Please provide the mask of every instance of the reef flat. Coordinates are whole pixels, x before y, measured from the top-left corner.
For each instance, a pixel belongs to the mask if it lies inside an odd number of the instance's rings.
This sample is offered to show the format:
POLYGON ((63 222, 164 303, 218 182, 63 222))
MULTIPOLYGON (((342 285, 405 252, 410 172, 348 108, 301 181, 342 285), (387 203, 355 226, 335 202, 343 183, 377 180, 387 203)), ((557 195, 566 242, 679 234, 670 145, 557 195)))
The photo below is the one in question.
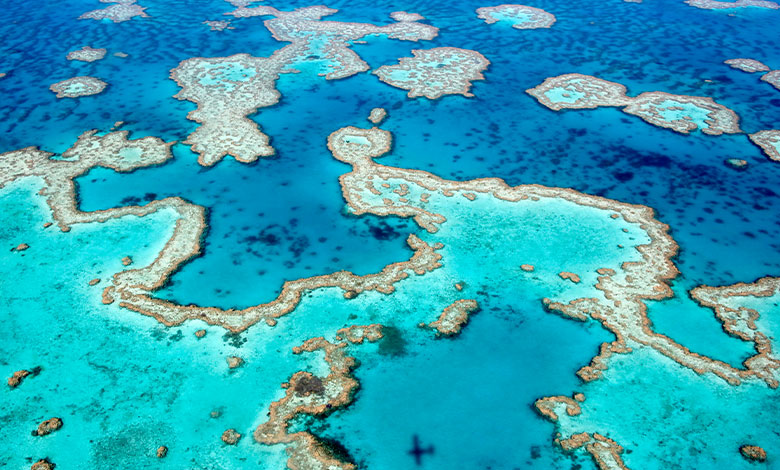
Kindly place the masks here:
POLYGON ((526 29, 549 28, 556 22, 555 16, 541 9, 523 5, 504 4, 492 7, 481 7, 476 10, 477 16, 488 24, 500 22, 506 22, 516 29, 526 29))
POLYGON ((56 94, 57 98, 76 98, 98 94, 102 92, 106 87, 107 83, 97 78, 88 76, 80 76, 55 83, 50 86, 50 90, 56 94))
POLYGON ((78 19, 109 20, 115 23, 119 23, 133 19, 135 17, 140 17, 144 18, 150 16, 145 13, 146 8, 137 4, 135 0, 100 0, 101 2, 112 4, 104 8, 90 11, 89 11, 78 17, 78 19))
POLYGON ((553 110, 570 109, 597 108, 603 106, 621 107, 625 113, 635 115, 649 123, 661 127, 668 128, 681 133, 688 133, 697 129, 706 134, 717 135, 728 133, 740 133, 739 119, 735 112, 715 102, 711 98, 668 94, 664 92, 645 92, 636 97, 627 97, 625 86, 594 77, 577 74, 568 74, 546 79, 541 85, 525 91, 538 99, 541 104, 553 110))
POLYGON ((408 97, 413 98, 423 96, 429 99, 436 99, 446 94, 460 94, 467 97, 475 96, 469 92, 473 80, 484 80, 482 73, 488 66, 490 62, 478 52, 453 48, 437 48, 426 50, 412 50, 413 58, 401 58, 396 66, 383 66, 373 72, 383 82, 398 88, 409 90, 408 97))
POLYGON ((223 58, 195 58, 184 61, 171 71, 171 77, 183 89, 174 97, 198 103, 198 109, 188 114, 188 119, 204 124, 186 140, 199 155, 199 163, 205 166, 213 165, 228 154, 243 162, 251 162, 262 156, 274 155, 268 139, 247 116, 254 113, 260 108, 275 105, 281 97, 275 86, 280 74, 296 72, 295 66, 315 55, 322 55, 328 71, 324 76, 330 80, 345 78, 368 69, 367 64, 349 48, 349 43, 370 34, 379 34, 399 40, 416 41, 435 37, 438 29, 415 22, 417 17, 401 16, 397 23, 383 27, 359 23, 343 23, 319 20, 338 11, 324 7, 309 7, 286 12, 265 6, 249 8, 242 6, 228 14, 238 18, 258 16, 274 16, 263 23, 276 40, 292 43, 276 51, 270 58, 257 58, 244 54, 223 58))

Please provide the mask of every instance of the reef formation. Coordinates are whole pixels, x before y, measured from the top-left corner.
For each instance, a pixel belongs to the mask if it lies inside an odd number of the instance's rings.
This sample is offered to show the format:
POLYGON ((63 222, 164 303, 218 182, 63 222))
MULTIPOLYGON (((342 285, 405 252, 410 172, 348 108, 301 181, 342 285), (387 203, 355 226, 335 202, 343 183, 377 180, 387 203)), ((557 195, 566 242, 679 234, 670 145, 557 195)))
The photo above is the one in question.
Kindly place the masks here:
POLYGON ((770 84, 777 89, 780 90, 780 70, 773 70, 768 66, 758 60, 752 59, 739 58, 726 60, 724 63, 736 69, 749 73, 762 73, 760 80, 770 84))
MULTIPOLYGON (((777 277, 726 287, 701 286, 689 292, 692 299, 715 312, 727 333, 753 345, 754 353, 739 367, 695 352, 654 329, 647 312, 649 302, 673 297, 669 282, 679 274, 673 261, 678 246, 651 208, 593 196, 570 189, 530 185, 511 186, 496 177, 453 182, 424 171, 385 166, 374 161, 391 151, 393 137, 387 130, 347 127, 334 131, 327 140, 334 159, 352 166, 338 179, 348 214, 412 218, 422 231, 406 238, 412 253, 408 260, 389 264, 376 273, 359 275, 346 271, 285 282, 277 299, 241 310, 182 304, 157 297, 156 292, 187 262, 201 254, 208 225, 207 210, 178 197, 90 212, 79 210, 75 179, 97 166, 123 172, 165 163, 171 156, 171 143, 152 137, 130 140, 127 132, 86 132, 61 156, 30 147, 0 155, 0 188, 25 177, 43 181, 41 193, 58 228, 66 233, 74 225, 162 213, 170 215, 175 230, 152 263, 136 266, 129 255, 122 259, 123 269, 109 278, 89 281, 90 286, 102 285, 104 301, 153 318, 169 327, 194 319, 238 333, 261 321, 272 327, 318 290, 337 291, 339 302, 359 304, 368 295, 392 296, 401 285, 442 273, 450 293, 444 308, 420 313, 434 318, 418 323, 425 335, 452 336, 459 334, 479 307, 468 286, 472 279, 451 265, 449 227, 476 221, 476 214, 499 207, 509 215, 534 206, 541 212, 555 213, 559 203, 569 211, 584 210, 616 230, 631 231, 635 246, 612 245, 620 265, 589 270, 576 266, 553 269, 536 259, 508 267, 499 266, 487 285, 511 279, 506 272, 529 277, 551 275, 559 290, 540 301, 548 312, 575 320, 598 323, 615 335, 578 374, 586 385, 603 378, 617 359, 648 350, 682 369, 733 388, 751 386, 776 388, 780 379, 774 332, 762 325, 760 310, 739 301, 780 295, 777 277)), ((280 101, 276 83, 282 73, 294 73, 310 63, 318 63, 326 80, 348 77, 370 68, 349 46, 369 35, 412 41, 434 38, 438 32, 417 13, 394 12, 389 15, 396 23, 386 26, 321 20, 337 11, 317 6, 285 12, 266 6, 252 7, 250 0, 230 0, 235 18, 270 16, 264 23, 276 40, 290 43, 267 58, 241 54, 226 57, 186 59, 170 73, 182 90, 175 97, 198 105, 187 117, 201 125, 185 141, 199 156, 200 165, 213 165, 228 155, 247 163, 275 153, 269 139, 248 116, 280 101)), ((310 431, 290 431, 300 416, 322 417, 352 402, 359 384, 352 373, 358 362, 346 352, 354 345, 381 341, 384 327, 377 323, 340 328, 332 340, 316 336, 293 350, 294 354, 322 353, 329 368, 328 375, 299 370, 282 385, 285 396, 270 404, 267 419, 255 429, 254 440, 265 445, 282 444, 288 449, 288 468, 356 468, 310 431)), ((588 109, 613 105, 652 124, 682 133, 698 130, 711 135, 740 132, 737 114, 709 98, 653 92, 629 98, 623 85, 578 73, 549 78, 528 92, 550 109, 588 109)), ((490 62, 477 51, 446 47, 422 50, 374 72, 382 81, 409 91, 408 96, 436 99, 448 93, 470 96, 471 81, 480 80, 490 62)), ((567 420, 587 416, 584 393, 540 398, 534 405, 540 414, 558 425, 555 441, 565 452, 587 451, 600 468, 623 469, 632 443, 603 429, 578 429, 567 420)), ((550 28, 556 17, 540 10, 516 4, 476 10, 488 24, 507 19, 517 29, 550 28)), ((59 98, 100 93, 107 84, 92 77, 77 77, 50 86, 59 98)), ((125 21, 135 16, 147 16, 134 0, 102 1, 117 4, 81 17, 125 21)), ((749 137, 774 160, 780 160, 780 131, 761 131, 749 137)), ((732 450, 755 462, 767 460, 765 449, 751 442, 732 450)), ((752 59, 734 59, 727 64, 745 72, 766 72, 770 68, 752 59)), ((36 435, 43 436, 62 427, 62 420, 54 417, 39 424, 36 435)), ((69 53, 68 60, 89 60, 106 51, 87 48, 69 53)), ((220 436, 225 445, 238 445, 242 433, 231 427, 220 436)), ((228 372, 240 374, 244 360, 237 356, 227 356, 228 372)), ((34 371, 18 370, 7 381, 15 389, 34 371)), ((368 120, 379 125, 388 116, 384 108, 374 108, 368 120)), ((233 29, 228 21, 203 22, 215 30, 233 29)), ((720 8, 723 2, 689 0, 689 4, 720 8)), ((761 78, 779 88, 776 70, 761 78)), ((732 5, 762 6, 773 2, 739 1, 732 5)), ((29 246, 24 242, 11 250, 23 257, 29 246)), ((166 458, 169 448, 160 445, 155 455, 166 458)), ((47 460, 40 460, 32 468, 53 468, 47 460)), ((561 232, 559 239, 577 238, 572 233, 561 232)), ((744 159, 729 163, 742 169, 744 159)), ((200 329, 195 337, 204 338, 207 330, 200 329)))
POLYGON ((760 147, 763 151, 771 160, 780 162, 780 130, 763 130, 749 135, 750 140, 755 144, 760 147))
MULTIPOLYGON (((281 399, 271 404, 267 421, 259 426, 254 433, 254 437, 257 442, 268 445, 285 444, 289 455, 288 468, 293 469, 312 468, 350 470, 355 469, 356 465, 337 459, 326 445, 309 432, 305 431, 290 433, 288 429, 293 419, 300 415, 323 416, 350 403, 359 384, 350 373, 357 363, 354 358, 345 354, 345 349, 350 342, 340 342, 332 343, 323 338, 311 338, 292 351, 296 354, 318 351, 323 351, 330 370, 328 376, 321 378, 305 371, 296 372, 282 387, 286 389, 286 395, 281 399)), ((372 342, 378 340, 382 337, 365 335, 349 341, 353 343, 362 343, 365 338, 372 342)), ((364 331, 369 332, 370 328, 364 327, 364 331)))
POLYGON ((726 2, 715 0, 686 0, 685 3, 696 8, 712 10, 727 10, 737 8, 753 7, 769 9, 780 9, 780 4, 766 0, 737 0, 733 2, 726 2))
POLYGON ((99 0, 103 3, 112 3, 107 7, 87 12, 81 15, 78 19, 108 20, 117 23, 128 21, 135 17, 149 17, 145 12, 146 7, 142 7, 135 2, 138 0, 99 0))
POLYGON ((199 107, 188 114, 188 118, 202 124, 186 141, 199 156, 198 160, 201 165, 210 166, 229 155, 242 162, 250 162, 275 153, 268 138, 248 116, 261 108, 275 105, 281 96, 275 86, 280 74, 299 72, 295 67, 308 62, 324 62, 325 72, 320 73, 330 80, 346 78, 370 68, 350 47, 350 43, 369 35, 378 35, 405 41, 431 40, 438 34, 437 28, 417 22, 418 16, 402 12, 393 12, 398 21, 384 27, 370 24, 320 20, 339 11, 322 6, 306 7, 287 12, 267 6, 248 7, 241 2, 237 9, 227 14, 237 18, 272 16, 263 23, 277 41, 290 42, 266 59, 243 54, 218 58, 195 57, 181 62, 171 73, 171 77, 183 89, 174 97, 196 103, 199 107))
POLYGON ((498 5, 498 6, 478 8, 476 11, 478 18, 482 19, 488 24, 493 24, 499 22, 506 22, 516 29, 529 29, 550 28, 556 21, 556 16, 541 9, 523 5, 511 4, 498 5))
POLYGON ((209 26, 211 31, 221 31, 235 29, 235 27, 231 26, 231 22, 227 20, 207 20, 202 23, 209 26))
POLYGON ((476 51, 449 47, 424 50, 412 50, 413 57, 407 57, 399 59, 399 64, 382 66, 373 72, 383 82, 395 87, 408 90, 408 98, 423 97, 430 99, 436 99, 448 94, 460 94, 467 97, 474 97, 469 91, 472 85, 472 81, 485 79, 482 73, 490 63, 483 55, 476 51))
POLYGON ((715 102, 712 98, 683 95, 676 95, 663 92, 646 92, 634 97, 626 96, 626 86, 595 77, 575 73, 548 78, 541 84, 525 91, 547 107, 556 111, 563 109, 591 109, 605 106, 620 107, 625 113, 634 115, 653 125, 686 134, 697 129, 706 134, 715 135, 740 133, 739 118, 735 112, 715 102))
MULTIPOLYGON (((150 265, 127 268, 114 275, 102 294, 104 303, 118 302, 121 307, 152 317, 169 326, 193 318, 238 332, 262 320, 273 327, 279 317, 294 312, 306 292, 329 287, 342 289, 344 302, 356 301, 364 292, 394 293, 396 283, 442 269, 444 243, 435 240, 447 225, 461 223, 458 211, 484 211, 483 203, 498 204, 509 212, 560 203, 569 208, 584 208, 624 231, 633 230, 642 242, 624 254, 629 260, 613 268, 556 270, 553 275, 575 290, 568 296, 542 299, 546 309, 572 319, 597 321, 615 335, 615 341, 602 343, 599 354, 577 373, 586 383, 601 378, 613 358, 645 347, 696 373, 716 377, 730 386, 759 382, 777 388, 778 363, 766 333, 751 330, 751 314, 724 304, 719 298, 736 296, 730 291, 717 290, 716 295, 703 287, 691 294, 703 304, 712 303, 730 333, 753 342, 757 353, 740 368, 693 352, 668 337, 653 330, 647 315, 647 302, 672 296, 668 282, 679 274, 672 261, 678 249, 665 224, 657 220, 652 209, 581 193, 570 189, 532 185, 510 186, 496 177, 453 182, 424 171, 385 166, 374 161, 392 148, 392 134, 378 128, 345 127, 330 134, 327 144, 334 158, 351 166, 351 171, 338 178, 350 214, 411 217, 432 242, 411 234, 407 240, 414 253, 409 260, 388 265, 378 273, 359 276, 345 271, 286 282, 277 300, 241 310, 181 305, 155 297, 154 292, 182 265, 199 254, 207 225, 205 209, 178 198, 167 198, 139 206, 129 206, 85 213, 78 209, 74 179, 97 166, 121 172, 163 163, 171 158, 170 143, 151 137, 131 141, 124 130, 101 135, 94 131, 84 133, 60 158, 32 147, 0 155, 0 187, 22 178, 37 177, 45 184, 40 193, 52 211, 52 217, 59 228, 67 232, 73 224, 104 221, 128 215, 145 216, 165 210, 176 224, 172 236, 150 265), (588 285, 587 297, 578 285, 588 285)), ((303 370, 290 377, 285 397, 271 405, 269 420, 255 430, 255 440, 268 444, 286 443, 290 455, 289 468, 354 467, 336 458, 323 443, 308 432, 288 433, 290 421, 300 414, 321 415, 350 402, 357 383, 350 373, 355 361, 342 352, 347 345, 382 339, 380 324, 340 329, 335 343, 319 337, 308 341, 293 352, 324 350, 331 372, 325 379, 303 370)), ((621 468, 623 448, 615 441, 595 431, 556 440, 564 450, 586 449, 603 468, 621 468)), ((478 306, 474 299, 455 299, 429 326, 442 335, 457 334, 478 306)), ((577 394, 574 399, 556 397, 540 399, 536 407, 546 417, 577 416, 584 397, 577 394)), ((776 278, 735 291, 749 296, 777 290, 776 278)), ((612 96, 621 97, 619 85, 614 84, 579 105, 599 103, 612 96)), ((517 263, 517 273, 538 273, 541 268, 535 259, 533 265, 517 263)), ((465 284, 457 280, 452 293, 459 293, 465 284)), ((447 275, 450 285, 460 277, 456 272, 447 275)), ((378 110, 372 113, 378 121, 384 113, 378 110)))
POLYGON ((104 48, 92 48, 89 46, 84 46, 80 49, 69 52, 67 56, 67 60, 74 60, 88 62, 92 62, 103 59, 105 57, 107 50, 104 48))
POLYGON ((97 78, 89 76, 79 76, 55 83, 50 86, 50 90, 56 93, 57 98, 76 98, 98 94, 102 92, 107 87, 107 83, 97 78))

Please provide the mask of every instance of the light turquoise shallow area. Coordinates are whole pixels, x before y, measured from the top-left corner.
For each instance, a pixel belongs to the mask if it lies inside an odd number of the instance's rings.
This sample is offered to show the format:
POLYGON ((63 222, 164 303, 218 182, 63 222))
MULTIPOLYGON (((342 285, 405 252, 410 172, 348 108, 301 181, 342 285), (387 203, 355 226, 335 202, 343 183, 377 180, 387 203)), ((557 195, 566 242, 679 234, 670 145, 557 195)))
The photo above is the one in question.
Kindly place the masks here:
MULTIPOLYGON (((637 259, 636 250, 615 248, 620 242, 627 247, 646 242, 646 236, 633 225, 609 217, 610 213, 560 200, 521 201, 516 204, 479 194, 473 203, 457 193, 452 197, 433 196, 427 208, 448 218, 437 233, 423 236, 429 243, 442 242, 443 268, 398 284, 398 292, 377 302, 373 294, 362 294, 353 301, 359 311, 368 311, 372 319, 396 327, 394 339, 380 342, 375 355, 370 346, 357 351, 362 366, 355 373, 363 385, 353 405, 313 429, 341 442, 358 462, 377 469, 403 468, 410 461, 406 454, 411 434, 419 434, 425 443, 435 445, 436 453, 427 459, 432 468, 567 468, 576 464, 592 469, 592 463, 581 456, 567 456, 550 445, 553 425, 537 415, 529 405, 540 396, 578 390, 577 369, 588 363, 602 342, 613 338, 596 323, 579 323, 545 311, 540 300, 546 296, 561 300, 602 295, 593 288, 598 267, 620 268, 621 262, 637 259), (461 298, 476 298, 481 307, 456 339, 430 340, 431 334, 417 328, 420 312, 429 312, 428 322, 452 301, 461 298), (578 272, 584 280, 578 286, 557 276, 563 269, 578 272), (520 270, 520 264, 535 264, 533 274, 520 270), (453 288, 456 281, 466 284, 462 292, 453 288)), ((418 200, 421 189, 411 185, 408 200, 418 200)), ((401 181, 390 181, 392 191, 401 181)))
POLYGON ((663 121, 669 122, 678 121, 687 121, 696 124, 699 130, 710 128, 706 121, 709 120, 709 111, 692 103, 683 103, 672 99, 668 99, 658 104, 647 105, 643 105, 642 109, 647 112, 651 109, 655 111, 659 114, 663 121))
POLYGON ((766 335, 771 340, 772 346, 774 351, 780 351, 780 292, 768 297, 740 296, 735 296, 724 300, 724 304, 732 308, 737 308, 742 307, 755 310, 759 313, 759 317, 755 322, 758 330, 766 335))
MULTIPOLYGON (((586 96, 585 93, 566 87, 555 87, 544 92, 545 96, 553 103, 568 103, 566 104, 574 103, 586 96)), ((578 84, 583 81, 580 79, 573 79, 568 81, 569 84, 578 84)))
POLYGON ((514 26, 515 25, 521 25, 533 22, 533 15, 523 11, 514 11, 505 10, 501 11, 494 11, 490 13, 490 16, 501 22, 514 26))
POLYGON ((87 91, 87 87, 83 83, 79 82, 69 82, 64 88, 64 92, 70 94, 77 95, 87 91))
POLYGON ((308 38, 307 50, 304 54, 289 63, 285 68, 296 70, 310 76, 324 75, 336 69, 340 68, 340 63, 329 56, 328 47, 332 35, 328 33, 317 33, 306 32, 294 35, 308 38))
POLYGON ((776 152, 780 152, 780 135, 776 135, 772 140, 766 140, 766 141, 770 146, 770 148, 774 148, 776 152))
MULTIPOLYGON (((440 399, 451 384, 464 394, 452 397, 465 411, 439 423, 408 420, 387 431, 390 441, 380 450, 367 447, 358 433, 337 436, 358 459, 367 458, 379 468, 395 468, 408 458, 402 450, 415 426, 442 437, 446 434, 444 427, 463 430, 461 437, 439 441, 444 464, 485 462, 491 452, 511 452, 532 447, 540 450, 537 456, 516 455, 518 460, 529 459, 545 465, 567 457, 545 444, 553 426, 535 415, 526 405, 539 396, 576 387, 575 373, 610 336, 595 324, 585 326, 542 310, 541 297, 562 299, 599 294, 591 287, 597 267, 618 267, 622 261, 636 259, 637 251, 614 249, 617 242, 629 246, 646 241, 631 224, 609 218, 609 213, 559 200, 509 202, 481 196, 472 202, 459 195, 434 200, 432 209, 443 212, 449 220, 437 234, 424 234, 430 243, 443 242, 443 268, 398 283, 393 296, 369 291, 346 301, 339 289, 322 289, 307 295, 294 313, 282 318, 276 328, 257 326, 237 338, 212 327, 201 341, 192 333, 205 325, 193 321, 181 327, 164 328, 151 319, 100 302, 100 294, 111 273, 124 268, 120 258, 131 255, 137 267, 149 262, 171 234, 172 213, 140 218, 132 216, 102 224, 75 226, 69 234, 41 227, 50 216, 36 195, 37 185, 24 182, 4 191, 2 240, 9 247, 25 241, 31 248, 23 253, 3 252, 2 275, 18 280, 14 291, 4 284, 6 335, 2 342, 3 357, 14 358, 14 363, 3 363, 1 373, 8 377, 14 370, 42 366, 43 372, 2 397, 3 419, 9 424, 0 431, 0 438, 29 451, 31 459, 49 455, 57 464, 74 468, 105 468, 130 465, 158 467, 153 451, 161 444, 171 449, 165 465, 180 464, 195 468, 233 468, 241 461, 261 461, 264 468, 278 468, 285 457, 245 439, 235 448, 223 446, 218 436, 231 426, 248 435, 264 418, 269 403, 282 396, 279 385, 300 368, 326 374, 321 355, 293 356, 289 350, 311 336, 332 336, 340 326, 378 322, 390 326, 385 340, 358 353, 367 366, 359 371, 368 399, 358 400, 355 410, 371 408, 370 415, 395 406, 440 399), (476 298, 482 307, 465 342, 437 341, 431 329, 420 330, 417 323, 433 321, 453 300, 476 298), (488 430, 471 426, 476 413, 489 413, 495 420, 481 422, 486 426, 513 427, 517 432, 488 439, 483 452, 466 451, 462 440, 488 430), (452 352, 475 347, 493 334, 496 346, 506 345, 504 360, 491 362, 496 350, 484 349, 464 361, 446 364, 452 352), (46 437, 33 437, 28 433, 43 419, 59 415, 66 423, 62 430, 46 437), (392 366, 416 371, 388 389, 384 360, 397 356, 403 358, 392 366), (426 373, 418 360, 440 363, 448 382, 426 373), (247 365, 230 373, 224 359, 231 354, 246 358, 247 365), (584 281, 578 286, 556 275, 563 270, 579 271, 584 281), (395 386, 394 401, 382 399, 384 406, 377 406, 376 398, 395 386), (524 262, 538 265, 538 271, 529 274, 518 268, 524 262), (87 286, 94 276, 104 280, 99 286, 87 286), (212 410, 222 410, 221 418, 209 418, 212 410), (455 282, 465 282, 463 291, 455 290, 455 282), (479 386, 496 379, 496 387, 479 386), (91 443, 82 436, 97 436, 91 443), (538 344, 552 345, 541 351, 538 344)), ((25 456, 19 454, 11 463, 20 466, 25 456)))
MULTIPOLYGON (((51 217, 36 195, 40 183, 27 179, 0 192, 0 240, 5 248, 0 251, 0 295, 3 301, 0 317, 5 327, 0 338, 0 374, 4 379, 17 369, 43 367, 39 376, 27 378, 20 387, 0 393, 0 440, 15 452, 4 453, 0 468, 29 468, 30 462, 47 456, 62 469, 157 468, 229 469, 260 465, 265 468, 282 468, 286 457, 281 449, 264 448, 245 438, 235 447, 224 446, 219 437, 226 428, 234 427, 247 436, 271 401, 283 395, 279 385, 301 367, 320 373, 325 370, 320 357, 293 356, 290 349, 311 333, 288 323, 270 335, 268 328, 255 328, 249 335, 229 336, 222 330, 193 321, 179 328, 165 328, 156 321, 119 308, 101 305, 100 294, 110 274, 122 269, 121 258, 131 254, 136 266, 150 262, 172 231, 172 213, 139 218, 131 216, 101 224, 75 225, 70 232, 41 228, 51 217), (33 437, 30 433, 42 420, 57 416, 64 420, 63 428, 47 437, 33 437), (230 373, 225 357, 237 354, 248 361, 244 367, 230 373), (164 462, 153 455, 160 444, 171 448, 164 462), (31 246, 24 252, 11 252, 8 248, 23 242, 31 246), (201 327, 209 330, 205 338, 198 340, 193 332, 201 327), (103 279, 97 287, 87 286, 91 278, 103 279), (219 418, 209 417, 214 409, 222 412, 219 418)), ((327 325, 327 320, 313 318, 313 324, 327 325)))
POLYGON ((582 406, 582 415, 572 418, 564 413, 561 419, 564 435, 580 432, 599 432, 615 440, 630 452, 623 455, 625 464, 631 469, 689 469, 694 468, 777 469, 780 452, 780 412, 777 407, 780 394, 777 389, 770 389, 762 382, 746 382, 736 388, 711 375, 702 376, 682 367, 649 348, 634 345, 634 352, 628 355, 615 355, 609 362, 609 369, 601 380, 587 384, 583 390, 587 399, 582 406), (764 464, 750 463, 740 456, 739 447, 746 444, 759 445, 767 451, 769 457, 764 464))
POLYGON ((119 152, 119 156, 123 158, 127 164, 132 164, 141 162, 141 158, 143 154, 142 148, 137 147, 123 147, 119 152))
POLYGON ((674 297, 660 301, 648 301, 648 316, 656 332, 669 336, 693 351, 728 363, 734 367, 742 368, 742 361, 755 354, 753 345, 725 333, 722 327, 722 323, 717 319, 711 309, 702 307, 688 296, 688 291, 694 287, 684 280, 680 280, 673 285, 674 297))

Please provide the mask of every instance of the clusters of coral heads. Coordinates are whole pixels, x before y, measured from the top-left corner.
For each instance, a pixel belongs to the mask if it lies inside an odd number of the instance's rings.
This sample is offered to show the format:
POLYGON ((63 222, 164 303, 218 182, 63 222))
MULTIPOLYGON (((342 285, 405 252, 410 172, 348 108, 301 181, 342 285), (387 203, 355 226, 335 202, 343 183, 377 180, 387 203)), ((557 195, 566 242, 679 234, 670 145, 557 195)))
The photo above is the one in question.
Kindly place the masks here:
POLYGON ((492 24, 501 21, 509 21, 514 29, 531 29, 550 28, 556 22, 556 18, 553 14, 541 9, 523 5, 511 4, 498 5, 498 6, 478 8, 476 11, 478 18, 482 19, 488 24, 492 24))
POLYGON ((107 83, 97 78, 89 76, 80 76, 61 81, 53 84, 49 87, 52 92, 56 93, 56 98, 76 98, 98 94, 102 92, 107 87, 107 83))
POLYGON ((135 17, 148 17, 144 10, 147 8, 136 4, 136 0, 99 0, 103 3, 111 3, 112 5, 104 8, 90 11, 85 13, 78 17, 78 19, 109 20, 115 23, 118 23, 130 20, 135 17))
POLYGON ((587 75, 574 73, 547 78, 543 83, 525 91, 545 106, 556 111, 563 109, 590 109, 606 106, 622 108, 623 112, 634 115, 655 126, 667 128, 680 133, 688 133, 697 129, 706 134, 715 135, 740 133, 739 118, 735 112, 728 108, 715 102, 712 98, 683 95, 677 95, 656 91, 643 93, 635 97, 626 96, 627 89, 623 85, 587 75))
POLYGON ((408 98, 423 97, 430 99, 436 99, 448 94, 458 94, 468 97, 475 96, 469 92, 473 81, 485 79, 482 73, 490 65, 490 61, 480 53, 476 51, 451 47, 443 47, 425 50, 412 50, 413 57, 406 57, 399 59, 399 64, 382 66, 373 72, 383 82, 395 87, 408 90, 408 98))
POLYGON ((93 48, 89 46, 83 46, 82 48, 69 52, 67 56, 67 60, 73 60, 87 62, 92 62, 103 59, 105 57, 107 50, 104 48, 93 48))

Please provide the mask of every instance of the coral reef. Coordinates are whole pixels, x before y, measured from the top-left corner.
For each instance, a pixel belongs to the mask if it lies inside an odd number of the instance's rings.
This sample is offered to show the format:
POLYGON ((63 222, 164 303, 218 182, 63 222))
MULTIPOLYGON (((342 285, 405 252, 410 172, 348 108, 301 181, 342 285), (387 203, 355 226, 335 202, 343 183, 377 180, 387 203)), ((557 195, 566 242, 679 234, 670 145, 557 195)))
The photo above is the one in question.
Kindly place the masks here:
POLYGON ((437 320, 429 324, 428 326, 436 329, 439 334, 447 336, 455 335, 459 333, 464 325, 468 322, 469 316, 479 309, 477 301, 472 299, 463 299, 457 301, 446 307, 437 320))
POLYGON ((411 14, 395 15, 403 20, 386 26, 376 26, 369 24, 326 21, 320 19, 339 11, 322 6, 306 7, 287 12, 267 6, 249 7, 247 2, 239 2, 236 10, 227 14, 239 18, 258 16, 273 16, 263 23, 277 41, 292 43, 276 51, 268 58, 253 57, 247 54, 238 54, 228 57, 210 58, 196 57, 183 61, 171 71, 171 77, 183 89, 174 97, 196 103, 199 107, 187 115, 188 119, 203 124, 184 141, 199 155, 198 162, 209 167, 229 155, 242 162, 248 163, 275 153, 268 138, 248 116, 261 108, 272 106, 279 101, 280 95, 276 88, 276 81, 282 73, 298 72, 294 64, 310 61, 314 56, 327 63, 326 79, 342 79, 370 68, 350 47, 350 43, 369 35, 383 35, 393 39, 412 41, 435 38, 438 29, 412 20, 411 14))
POLYGON ((242 435, 232 428, 225 430, 221 436, 221 439, 225 444, 230 445, 236 445, 242 436, 242 435))
POLYGON ((259 157, 274 155, 274 149, 270 146, 268 137, 260 131, 256 124, 245 116, 255 113, 259 108, 271 106, 277 103, 280 97, 275 85, 279 72, 278 65, 269 59, 252 57, 247 54, 238 54, 233 56, 221 58, 192 58, 181 62, 171 73, 171 77, 182 89, 174 98, 196 102, 197 108, 189 113, 187 118, 201 124, 194 133, 190 134, 185 143, 192 146, 192 150, 199 154, 198 162, 207 167, 214 164, 229 154, 241 162, 250 163, 259 157))
POLYGON ((92 48, 88 46, 84 46, 80 49, 69 52, 67 56, 67 60, 74 60, 88 62, 92 62, 103 59, 105 57, 107 50, 104 48, 92 48))
POLYGON ((740 133, 739 119, 735 112, 715 102, 712 98, 670 94, 663 92, 646 92, 634 97, 626 97, 626 88, 620 84, 581 74, 568 74, 547 78, 543 83, 525 91, 533 96, 543 105, 553 110, 597 108, 603 106, 621 107, 623 112, 637 116, 651 124, 681 133, 688 133, 697 129, 706 134, 713 135, 740 133))
POLYGON ((370 112, 368 119, 372 124, 379 125, 385 119, 387 115, 387 111, 383 108, 373 108, 370 112))
POLYGON ((8 378, 7 383, 10 388, 15 388, 19 386, 27 376, 31 375, 31 372, 27 370, 20 370, 13 373, 12 376, 8 378))
POLYGON ((737 0, 733 2, 724 2, 716 0, 686 0, 685 3, 696 8, 714 10, 734 9, 735 8, 754 7, 770 9, 779 9, 780 5, 774 2, 765 0, 737 0))
POLYGON ((766 72, 770 71, 770 68, 761 62, 753 59, 742 58, 730 59, 723 62, 731 67, 749 73, 760 72, 766 72))
POLYGON ((244 360, 241 358, 237 356, 230 356, 226 358, 226 360, 229 368, 231 369, 235 369, 240 367, 244 364, 244 360))
POLYGON ((255 441, 264 444, 286 444, 289 456, 288 469, 311 469, 352 470, 357 467, 349 462, 344 462, 333 456, 326 445, 309 432, 305 431, 288 433, 291 420, 300 415, 323 416, 351 402, 353 395, 359 384, 350 374, 356 363, 355 359, 345 354, 346 342, 332 343, 322 338, 312 338, 293 350, 295 354, 322 350, 325 354, 325 360, 330 368, 330 373, 324 378, 319 378, 308 372, 302 371, 296 372, 284 386, 286 393, 282 399, 271 404, 267 421, 257 427, 254 433, 255 441))
POLYGON ((762 149, 766 156, 772 160, 780 162, 780 130, 763 130, 748 136, 751 141, 762 149))
POLYGON ((522 5, 510 4, 498 5, 500 6, 478 8, 476 11, 478 18, 482 19, 488 24, 492 24, 501 21, 509 22, 513 28, 520 29, 528 29, 549 28, 557 21, 555 16, 541 9, 522 5))
POLYGON ((477 51, 448 47, 427 50, 412 50, 413 57, 407 57, 399 59, 399 64, 382 66, 373 72, 383 82, 395 87, 409 91, 407 97, 413 98, 422 96, 432 100, 448 94, 460 94, 467 97, 474 96, 469 91, 472 85, 472 81, 485 79, 482 73, 491 63, 477 51))
POLYGON ((768 83, 780 91, 780 70, 773 70, 763 75, 760 79, 761 80, 768 83))
POLYGON ((144 11, 147 8, 136 4, 136 0, 99 0, 103 3, 112 3, 112 5, 102 9, 93 10, 85 13, 78 17, 79 20, 84 19, 102 20, 107 19, 115 23, 118 23, 130 20, 135 17, 149 17, 144 11))
POLYGON ((44 436, 56 431, 60 429, 64 425, 61 419, 57 417, 53 417, 40 423, 35 432, 34 430, 35 436, 44 436))
POLYGON ((372 324, 370 325, 354 325, 346 328, 338 329, 336 339, 338 341, 346 340, 354 344, 362 344, 366 340, 373 342, 377 341, 383 337, 382 328, 383 328, 381 324, 372 324))
POLYGON ((45 458, 40 460, 36 462, 31 466, 31 470, 54 470, 56 466, 56 465, 52 463, 52 462, 45 458))
POLYGON ((231 22, 228 20, 207 20, 202 23, 210 27, 210 31, 223 31, 227 29, 235 29, 235 27, 231 26, 231 22))
POLYGON ((746 459, 750 461, 760 462, 764 462, 767 458, 767 454, 765 450, 759 446, 751 445, 742 445, 739 450, 741 455, 746 459))
POLYGON ((578 283, 580 282, 580 278, 577 274, 569 272, 564 271, 559 273, 559 277, 565 280, 569 280, 574 283, 578 283))
POLYGON ((53 84, 49 87, 51 91, 56 93, 57 98, 77 98, 83 96, 95 95, 100 93, 106 88, 107 83, 97 78, 88 76, 80 76, 61 81, 53 84))

